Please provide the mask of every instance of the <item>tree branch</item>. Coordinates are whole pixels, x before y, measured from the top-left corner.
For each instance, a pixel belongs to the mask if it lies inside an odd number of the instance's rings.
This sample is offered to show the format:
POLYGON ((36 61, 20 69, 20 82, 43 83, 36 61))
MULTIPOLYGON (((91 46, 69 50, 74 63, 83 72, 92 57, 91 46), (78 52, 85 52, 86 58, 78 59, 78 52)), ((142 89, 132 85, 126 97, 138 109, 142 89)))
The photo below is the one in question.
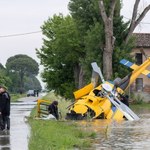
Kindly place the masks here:
POLYGON ((103 0, 99 0, 99 6, 101 15, 105 25, 107 24, 107 19, 108 19, 105 9, 103 0))
POLYGON ((138 18, 135 23, 135 29, 136 27, 142 20, 150 9, 150 5, 148 5, 144 10, 140 16, 138 18))
POLYGON ((130 27, 134 26, 137 15, 137 11, 140 0, 136 0, 136 2, 135 2, 133 11, 132 18, 131 22, 130 27))
POLYGON ((127 37, 126 35, 125 43, 127 43, 131 35, 137 26, 140 22, 145 16, 150 9, 150 5, 147 6, 143 11, 139 17, 137 19, 137 10, 139 3, 140 0, 136 0, 134 7, 134 9, 131 22, 128 32, 127 37))
POLYGON ((116 0, 112 0, 111 2, 110 9, 110 13, 109 17, 112 18, 113 18, 115 8, 116 4, 116 0))

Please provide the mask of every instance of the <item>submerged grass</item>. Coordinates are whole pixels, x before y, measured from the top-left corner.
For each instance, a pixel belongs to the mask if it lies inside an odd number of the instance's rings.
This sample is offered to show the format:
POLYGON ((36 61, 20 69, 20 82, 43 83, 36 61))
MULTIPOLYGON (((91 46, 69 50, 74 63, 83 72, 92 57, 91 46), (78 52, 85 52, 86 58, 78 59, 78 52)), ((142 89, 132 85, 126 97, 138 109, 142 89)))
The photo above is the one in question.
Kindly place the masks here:
POLYGON ((59 111, 60 109, 62 115, 62 119, 58 121, 50 120, 38 120, 33 117, 35 115, 36 111, 36 109, 33 110, 29 119, 29 123, 31 127, 31 134, 29 142, 29 150, 67 150, 82 149, 86 149, 86 148, 91 146, 91 139, 96 137, 94 132, 89 131, 91 132, 86 132, 84 131, 72 121, 67 121, 64 119, 67 111, 66 107, 69 105, 70 105, 70 101, 66 101, 66 100, 54 95, 53 93, 49 93, 48 95, 43 98, 43 99, 50 100, 58 100, 59 102, 59 111))

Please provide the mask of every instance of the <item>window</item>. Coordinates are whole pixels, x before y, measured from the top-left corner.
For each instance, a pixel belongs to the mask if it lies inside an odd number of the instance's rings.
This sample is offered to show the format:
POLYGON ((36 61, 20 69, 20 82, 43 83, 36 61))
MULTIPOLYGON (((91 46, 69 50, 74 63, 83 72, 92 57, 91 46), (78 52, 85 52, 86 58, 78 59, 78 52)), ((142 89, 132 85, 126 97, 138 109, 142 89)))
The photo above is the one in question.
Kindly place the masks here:
POLYGON ((143 91, 143 78, 137 78, 136 81, 136 91, 143 91))
POLYGON ((142 53, 136 53, 135 57, 136 63, 137 65, 141 65, 143 61, 142 58, 142 53))

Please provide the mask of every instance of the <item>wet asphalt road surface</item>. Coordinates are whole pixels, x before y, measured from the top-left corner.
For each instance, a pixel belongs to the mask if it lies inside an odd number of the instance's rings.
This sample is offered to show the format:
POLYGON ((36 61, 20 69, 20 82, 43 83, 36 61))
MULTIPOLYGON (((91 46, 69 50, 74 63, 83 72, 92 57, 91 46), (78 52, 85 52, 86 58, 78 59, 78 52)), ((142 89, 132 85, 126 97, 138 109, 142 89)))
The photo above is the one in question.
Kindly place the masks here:
POLYGON ((10 114, 11 127, 10 131, 0 131, 0 150, 28 150, 28 142, 30 134, 30 128, 27 122, 26 116, 28 116, 29 115, 32 108, 36 105, 36 100, 39 98, 37 97, 27 97, 20 99, 19 102, 15 103, 11 103, 11 116, 10 114))

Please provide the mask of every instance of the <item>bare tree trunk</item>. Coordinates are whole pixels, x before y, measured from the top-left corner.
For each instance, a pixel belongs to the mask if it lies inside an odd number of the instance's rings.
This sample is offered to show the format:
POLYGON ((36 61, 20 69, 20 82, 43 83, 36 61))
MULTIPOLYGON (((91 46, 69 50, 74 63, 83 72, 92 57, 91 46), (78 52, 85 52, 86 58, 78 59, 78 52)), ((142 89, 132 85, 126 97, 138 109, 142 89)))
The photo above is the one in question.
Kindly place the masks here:
POLYGON ((78 90, 79 79, 79 75, 80 69, 78 64, 77 63, 74 67, 74 76, 75 86, 78 90))
POLYGON ((75 83, 75 87, 78 89, 82 88, 84 84, 84 72, 82 67, 81 64, 76 64, 74 68, 74 75, 75 83))
POLYGON ((103 0, 100 0, 99 2, 100 12, 104 23, 105 33, 105 47, 103 53, 103 73, 106 80, 110 79, 111 78, 113 73, 112 66, 112 58, 114 45, 113 30, 113 19, 114 11, 116 3, 116 0, 112 0, 110 4, 110 6, 109 15, 107 16, 104 5, 103 0))
POLYGON ((145 16, 150 9, 150 5, 147 6, 139 16, 138 12, 138 8, 140 0, 136 0, 135 2, 133 11, 132 18, 128 32, 127 37, 126 35, 125 43, 127 43, 128 42, 130 37, 137 26, 145 16))
POLYGON ((109 26, 105 28, 105 47, 103 53, 103 73, 105 77, 106 80, 110 79, 112 76, 113 71, 112 68, 112 62, 113 46, 113 42, 112 44, 113 36, 113 31, 111 23, 111 21, 109 21, 108 25, 109 26))
POLYGON ((84 85, 84 71, 82 66, 80 65, 79 79, 79 83, 78 87, 79 89, 83 87, 84 85))

